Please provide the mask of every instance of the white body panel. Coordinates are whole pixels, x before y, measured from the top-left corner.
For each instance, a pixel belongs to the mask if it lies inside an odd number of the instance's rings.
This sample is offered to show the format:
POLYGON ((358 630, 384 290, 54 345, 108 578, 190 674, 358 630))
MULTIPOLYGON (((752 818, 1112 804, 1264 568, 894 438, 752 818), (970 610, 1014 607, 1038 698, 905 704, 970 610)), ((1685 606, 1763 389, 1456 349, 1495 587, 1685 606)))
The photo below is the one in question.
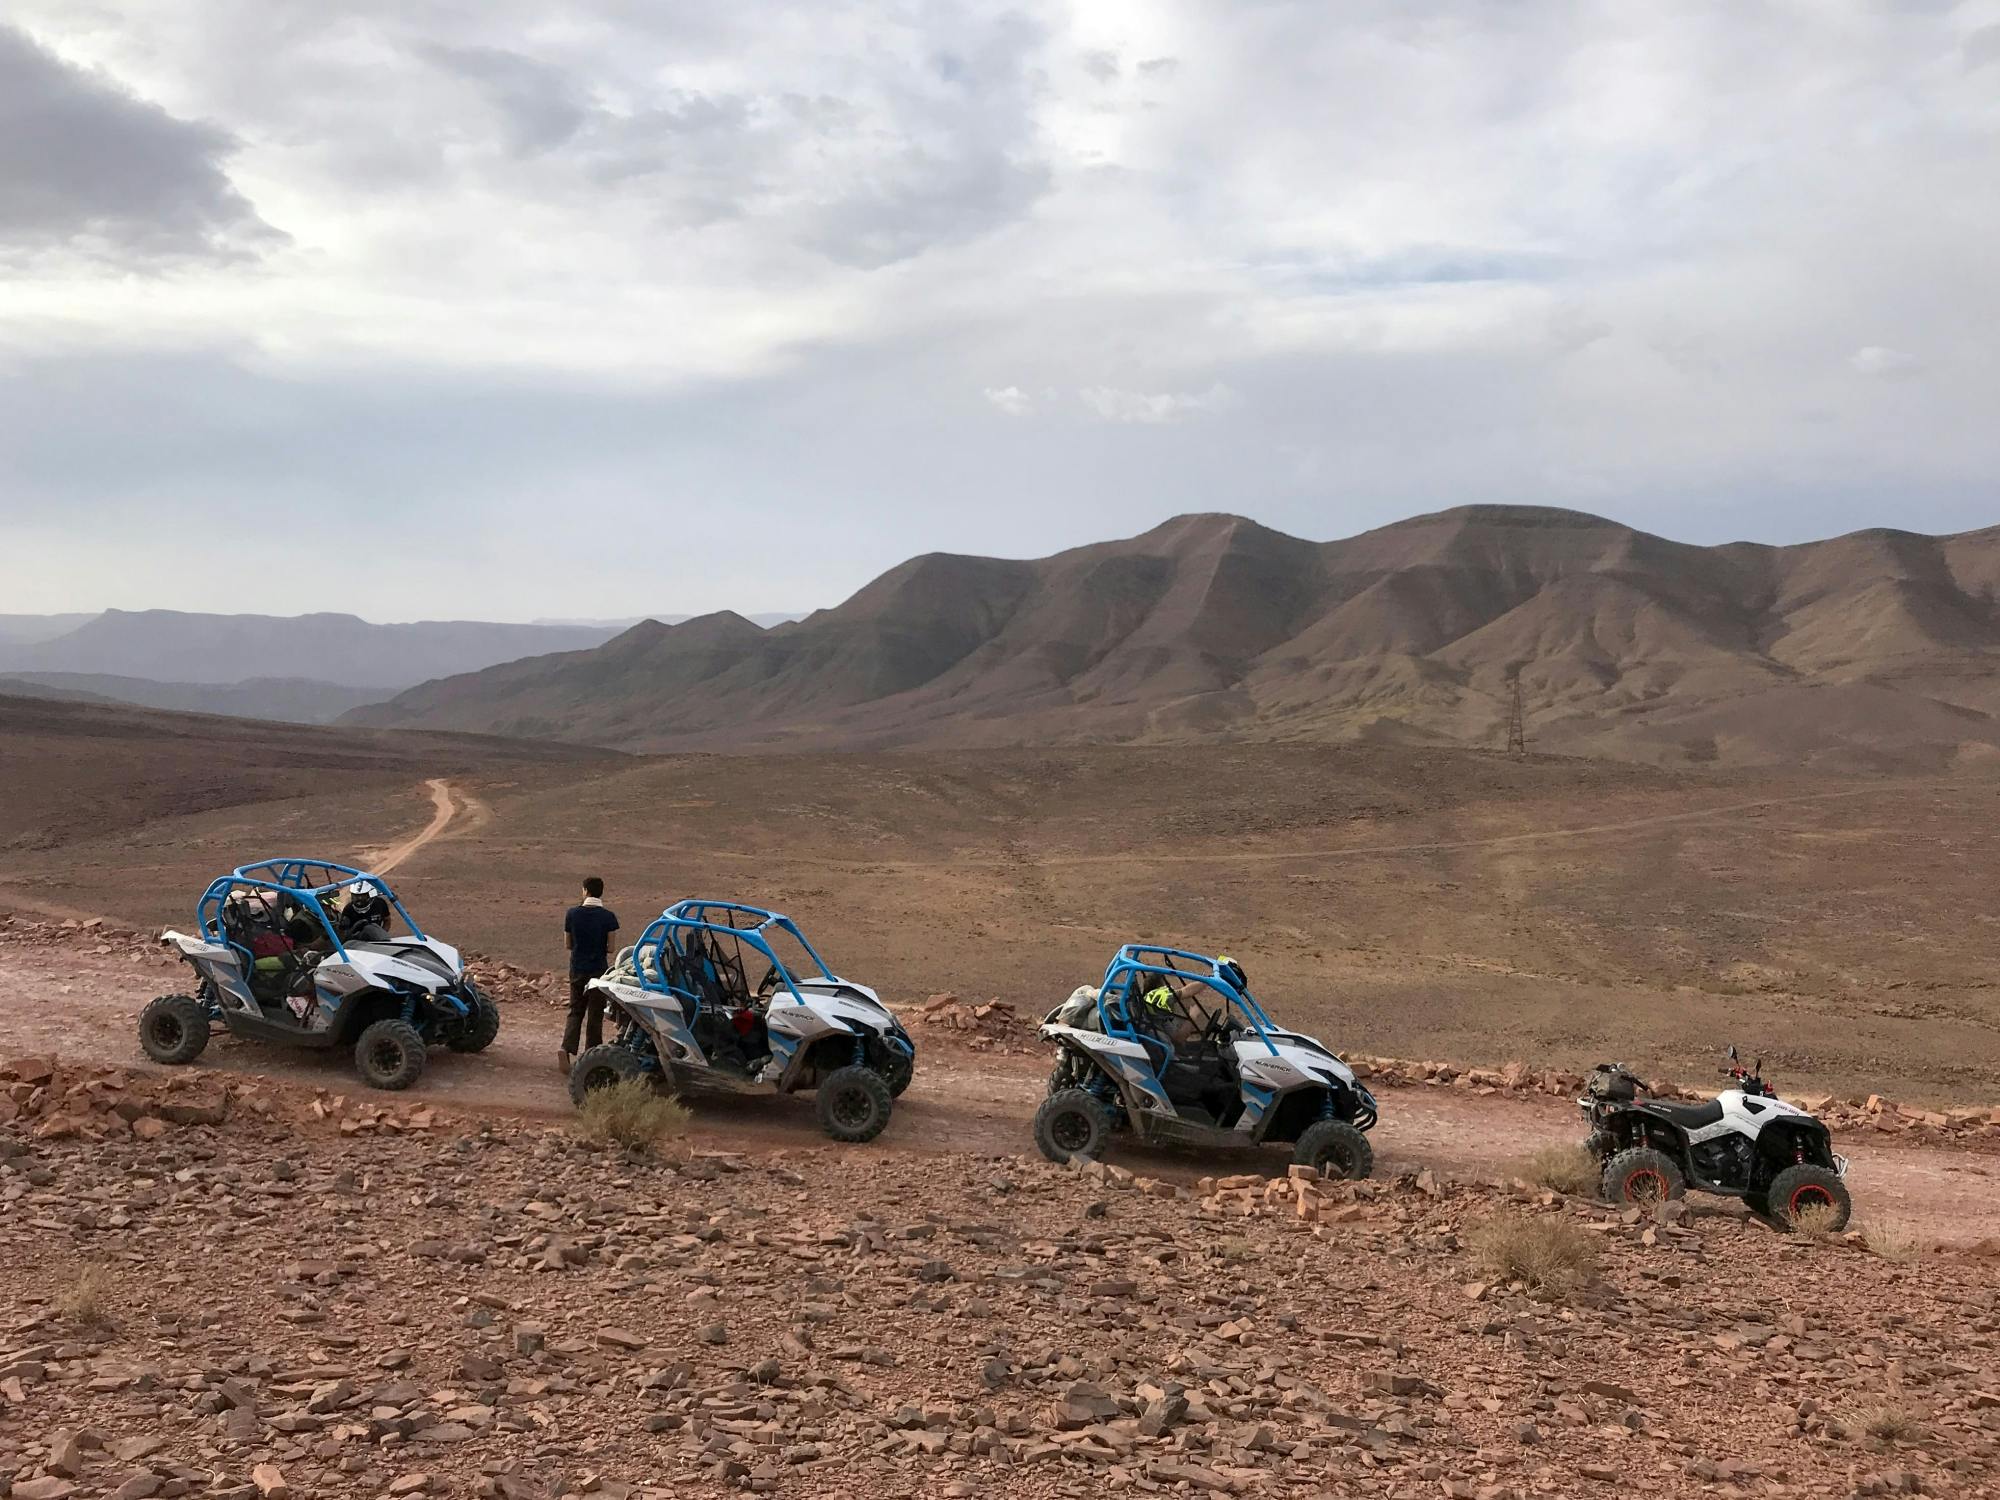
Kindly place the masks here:
POLYGON ((1774 1098, 1745 1095, 1742 1091, 1733 1089, 1717 1094, 1717 1102, 1723 1106, 1723 1118, 1716 1123, 1686 1131, 1690 1144, 1698 1144, 1730 1134, 1740 1134, 1754 1141, 1765 1127, 1779 1118, 1808 1119, 1813 1117, 1802 1108, 1774 1098))

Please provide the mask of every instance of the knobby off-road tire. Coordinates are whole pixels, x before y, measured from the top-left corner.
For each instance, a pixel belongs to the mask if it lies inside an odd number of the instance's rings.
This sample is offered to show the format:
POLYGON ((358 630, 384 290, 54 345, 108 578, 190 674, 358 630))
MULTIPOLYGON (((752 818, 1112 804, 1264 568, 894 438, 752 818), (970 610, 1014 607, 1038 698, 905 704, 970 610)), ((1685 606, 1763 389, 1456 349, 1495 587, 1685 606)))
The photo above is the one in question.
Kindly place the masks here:
POLYGON ((879 1073, 864 1065, 851 1065, 835 1071, 819 1083, 814 1101, 819 1124, 832 1139, 848 1143, 860 1143, 875 1139, 887 1126, 894 1106, 890 1083, 879 1073))
POLYGON ((1372 1147, 1364 1133, 1350 1123, 1336 1120, 1322 1120, 1309 1125, 1296 1141, 1293 1160, 1295 1164, 1308 1166, 1331 1178, 1360 1179, 1370 1175, 1373 1164, 1372 1147))
POLYGON ((1601 1179, 1601 1196, 1609 1202, 1647 1205, 1684 1197, 1686 1190, 1685 1178, 1679 1166, 1668 1155, 1650 1148, 1634 1148, 1615 1154, 1604 1167, 1601 1179))
POLYGON ((1811 1165, 1796 1165, 1778 1173, 1765 1194, 1764 1215, 1771 1223, 1788 1232, 1793 1229, 1798 1214, 1813 1206, 1832 1209, 1833 1219, 1828 1227, 1830 1232, 1845 1230, 1851 1215, 1851 1197, 1843 1180, 1833 1170, 1811 1165))
POLYGON ((586 1050, 573 1063, 569 1076, 569 1091, 573 1104, 581 1108, 588 1094, 638 1076, 644 1071, 643 1061, 634 1051, 615 1043, 606 1043, 586 1050))
POLYGON ((1083 1089, 1069 1088, 1050 1094, 1037 1109, 1033 1122, 1033 1136, 1038 1149, 1052 1162, 1065 1165, 1074 1158, 1099 1159, 1112 1127, 1108 1112, 1096 1097, 1083 1089))
POLYGON ((407 1090, 422 1075, 426 1060, 426 1048, 423 1039, 413 1026, 400 1020, 388 1019, 375 1022, 363 1030, 355 1045, 355 1062, 360 1078, 370 1087, 391 1091, 407 1090))
POLYGON ((140 1045, 147 1056, 155 1062, 174 1065, 190 1063, 202 1053, 210 1039, 210 1022, 205 1009, 195 998, 182 995, 167 995, 153 1000, 142 1012, 138 1025, 140 1045))
POLYGON ((469 985, 465 994, 472 1007, 470 1015, 460 1020, 455 1020, 442 1029, 443 1039, 452 1051, 467 1054, 482 1052, 496 1039, 500 1029, 501 1017, 497 1005, 480 989, 469 985))
POLYGON ((900 1098, 914 1080, 914 1059, 895 1052, 889 1063, 881 1072, 887 1084, 892 1098, 900 1098))

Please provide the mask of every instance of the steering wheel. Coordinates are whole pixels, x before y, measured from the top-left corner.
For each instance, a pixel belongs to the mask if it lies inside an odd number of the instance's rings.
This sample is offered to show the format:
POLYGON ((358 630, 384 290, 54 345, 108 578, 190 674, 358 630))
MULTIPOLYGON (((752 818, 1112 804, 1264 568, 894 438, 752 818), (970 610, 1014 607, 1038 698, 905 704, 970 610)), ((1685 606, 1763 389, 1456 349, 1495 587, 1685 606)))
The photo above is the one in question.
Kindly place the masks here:
POLYGON ((779 987, 779 972, 776 964, 771 964, 757 984, 755 994, 760 998, 766 998, 775 994, 779 987))

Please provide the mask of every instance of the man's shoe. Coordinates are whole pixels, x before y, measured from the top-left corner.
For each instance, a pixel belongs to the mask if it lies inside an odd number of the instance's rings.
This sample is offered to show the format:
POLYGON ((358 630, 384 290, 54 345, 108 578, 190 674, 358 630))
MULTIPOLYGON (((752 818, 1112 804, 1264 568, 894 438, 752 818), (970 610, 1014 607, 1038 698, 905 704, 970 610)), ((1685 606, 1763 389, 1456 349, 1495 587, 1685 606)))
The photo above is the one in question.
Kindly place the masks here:
POLYGON ((573 1064, 573 1055, 565 1051, 559 1051, 558 1056, 559 1068, 566 1075, 571 1071, 573 1064))

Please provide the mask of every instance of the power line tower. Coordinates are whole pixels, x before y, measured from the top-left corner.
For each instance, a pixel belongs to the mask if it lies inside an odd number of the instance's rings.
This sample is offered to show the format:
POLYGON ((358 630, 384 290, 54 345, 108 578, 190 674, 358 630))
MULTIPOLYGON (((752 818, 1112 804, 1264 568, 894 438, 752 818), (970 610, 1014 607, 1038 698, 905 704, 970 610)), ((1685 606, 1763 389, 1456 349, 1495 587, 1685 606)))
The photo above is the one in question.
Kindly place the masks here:
POLYGON ((1526 742, 1523 700, 1519 671, 1515 670, 1511 677, 1511 692, 1507 722, 1507 753, 1521 755, 1526 753, 1526 742))

